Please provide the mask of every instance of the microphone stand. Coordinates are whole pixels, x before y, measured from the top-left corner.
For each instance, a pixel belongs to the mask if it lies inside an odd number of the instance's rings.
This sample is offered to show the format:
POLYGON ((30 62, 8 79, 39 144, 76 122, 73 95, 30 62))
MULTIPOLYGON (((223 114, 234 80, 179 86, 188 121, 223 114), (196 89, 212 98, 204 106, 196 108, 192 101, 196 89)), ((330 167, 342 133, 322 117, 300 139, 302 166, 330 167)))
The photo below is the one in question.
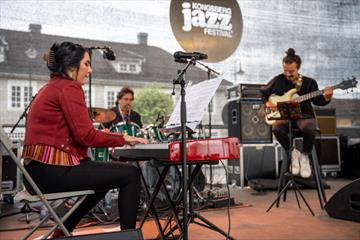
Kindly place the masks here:
MULTIPOLYGON (((37 94, 36 92, 35 96, 33 96, 30 102, 25 109, 21 115, 18 120, 13 127, 10 132, 11 133, 15 132, 14 131, 17 127, 22 119, 23 118, 27 115, 27 111, 31 105, 35 98, 37 94)), ((25 125, 26 127, 26 123, 25 121, 25 125)))
MULTIPOLYGON (((94 116, 91 115, 93 115, 92 106, 92 93, 91 89, 92 81, 92 73, 90 73, 89 76, 89 106, 89 114, 92 122, 94 116)), ((92 66, 92 50, 95 49, 99 49, 96 47, 90 47, 89 49, 88 47, 89 53, 89 64, 91 68, 92 66)))
POLYGON ((176 78, 173 81, 174 89, 176 84, 179 84, 181 87, 181 103, 180 107, 181 129, 181 150, 182 172, 183 176, 182 180, 183 196, 183 239, 188 240, 188 217, 187 194, 187 186, 188 174, 186 156, 186 125, 187 119, 186 104, 185 97, 186 93, 185 88, 185 76, 186 72, 190 65, 195 65, 197 60, 193 57, 180 72, 176 78))
MULTIPOLYGON (((92 122, 93 121, 92 110, 92 92, 91 88, 92 82, 92 73, 90 73, 89 76, 89 114, 91 118, 92 122)), ((97 46, 94 46, 87 48, 89 52, 89 63, 91 67, 92 63, 91 65, 92 56, 92 51, 95 49, 105 50, 109 50, 111 48, 104 46, 103 47, 97 46)), ((107 55, 106 58, 109 60, 115 60, 115 55, 113 55, 113 59, 109 59, 109 58, 107 55)), ((105 58, 105 54, 104 57, 105 58)))
MULTIPOLYGON (((211 114, 213 106, 213 99, 211 99, 211 100, 208 107, 208 117, 209 121, 208 125, 209 129, 209 133, 208 138, 211 138, 212 134, 211 132, 212 130, 212 114, 211 114)), ((197 63, 207 69, 207 75, 209 81, 210 79, 211 75, 211 71, 212 72, 217 76, 221 74, 206 65, 200 62, 197 62, 197 63)), ((210 166, 210 173, 209 171, 210 177, 210 189, 212 189, 213 185, 213 171, 211 163, 210 166)))

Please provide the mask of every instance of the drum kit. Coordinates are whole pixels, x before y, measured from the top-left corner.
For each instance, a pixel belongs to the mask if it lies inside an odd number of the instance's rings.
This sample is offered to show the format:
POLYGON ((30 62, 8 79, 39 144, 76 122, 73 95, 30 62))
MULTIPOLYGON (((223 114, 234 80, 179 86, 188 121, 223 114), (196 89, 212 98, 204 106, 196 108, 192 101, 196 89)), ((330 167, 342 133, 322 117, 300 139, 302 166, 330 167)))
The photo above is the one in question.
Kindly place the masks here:
MULTIPOLYGON (((120 133, 133 136, 146 138, 151 143, 158 143, 166 141, 166 138, 164 134, 164 130, 154 125, 149 125, 143 129, 137 124, 133 122, 128 123, 124 122, 120 122, 110 128, 110 132, 120 133)), ((102 108, 92 108, 90 115, 94 123, 98 123, 104 128, 102 124, 113 121, 116 117, 115 112, 111 110, 102 108)))
MULTIPOLYGON (((111 126, 108 130, 106 129, 103 124, 109 122, 113 121, 116 117, 115 112, 111 110, 102 108, 96 108, 91 109, 90 113, 93 123, 98 124, 104 129, 104 131, 109 131, 115 133, 121 133, 125 135, 140 137, 147 139, 149 143, 160 143, 166 141, 166 138, 163 132, 163 130, 154 125, 149 125, 144 128, 140 128, 140 126, 133 122, 128 123, 124 122, 120 122, 115 125, 111 126)), ((110 153, 108 148, 93 148, 92 151, 94 160, 99 161, 109 161, 110 153)))

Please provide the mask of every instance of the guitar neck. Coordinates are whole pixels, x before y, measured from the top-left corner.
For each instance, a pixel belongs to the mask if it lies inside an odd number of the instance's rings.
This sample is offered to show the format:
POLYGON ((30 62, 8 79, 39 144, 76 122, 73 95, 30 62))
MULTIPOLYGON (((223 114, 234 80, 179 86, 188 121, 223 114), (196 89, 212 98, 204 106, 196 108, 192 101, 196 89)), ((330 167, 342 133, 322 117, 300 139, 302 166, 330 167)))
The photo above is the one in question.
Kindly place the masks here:
POLYGON ((294 99, 293 100, 299 103, 313 98, 321 95, 324 93, 324 90, 318 90, 313 92, 297 97, 294 99))

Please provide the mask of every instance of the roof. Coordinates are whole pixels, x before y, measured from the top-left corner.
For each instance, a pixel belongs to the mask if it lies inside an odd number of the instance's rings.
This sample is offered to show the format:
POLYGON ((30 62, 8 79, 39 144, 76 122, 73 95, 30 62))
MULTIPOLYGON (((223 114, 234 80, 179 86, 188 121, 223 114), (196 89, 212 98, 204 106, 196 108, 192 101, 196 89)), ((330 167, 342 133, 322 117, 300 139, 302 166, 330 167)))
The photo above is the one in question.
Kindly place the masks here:
MULTIPOLYGON (((8 44, 8 48, 5 52, 6 56, 5 62, 0 63, 0 73, 29 74, 30 69, 32 74, 45 75, 50 75, 41 56, 51 47, 54 42, 59 42, 68 41, 78 43, 86 47, 97 46, 109 46, 114 52, 117 59, 126 59, 129 61, 142 61, 142 71, 138 74, 119 73, 113 68, 111 63, 103 58, 101 50, 94 50, 92 56, 93 80, 99 79, 124 80, 147 82, 160 82, 172 84, 172 80, 177 76, 178 69, 182 69, 185 65, 174 62, 172 54, 158 47, 141 44, 132 44, 94 40, 68 37, 18 31, 0 29, 0 34, 8 44), (32 46, 38 53, 34 59, 30 59, 25 52, 32 46)), ((187 79, 197 82, 207 79, 207 72, 197 67, 190 67, 187 72, 187 79)), ((221 85, 230 85, 231 83, 225 80, 221 85)))

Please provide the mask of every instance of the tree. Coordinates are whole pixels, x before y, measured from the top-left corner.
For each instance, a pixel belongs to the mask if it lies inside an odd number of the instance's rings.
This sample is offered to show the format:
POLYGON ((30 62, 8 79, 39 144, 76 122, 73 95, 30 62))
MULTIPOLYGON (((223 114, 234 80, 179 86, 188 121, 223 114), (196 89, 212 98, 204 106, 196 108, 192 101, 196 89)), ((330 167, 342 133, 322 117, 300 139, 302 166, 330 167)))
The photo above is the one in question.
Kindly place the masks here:
POLYGON ((156 119, 160 113, 162 117, 171 113, 173 108, 173 103, 171 95, 164 92, 160 89, 157 85, 151 84, 141 90, 136 92, 133 106, 134 110, 140 113, 142 120, 143 124, 155 124, 156 119))

